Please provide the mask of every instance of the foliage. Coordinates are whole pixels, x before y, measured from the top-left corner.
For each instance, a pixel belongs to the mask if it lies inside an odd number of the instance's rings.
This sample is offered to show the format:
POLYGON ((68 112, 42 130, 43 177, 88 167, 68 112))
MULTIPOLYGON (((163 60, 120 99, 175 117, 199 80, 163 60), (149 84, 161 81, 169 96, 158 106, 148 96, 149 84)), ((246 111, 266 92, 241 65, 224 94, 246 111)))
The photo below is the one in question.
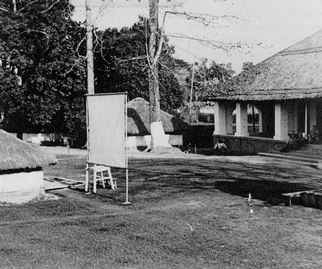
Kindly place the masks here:
POLYGON ((249 84, 251 84, 255 79, 257 75, 261 72, 261 68, 259 65, 255 65, 251 62, 245 62, 243 64, 241 73, 231 79, 220 85, 222 89, 222 93, 226 93, 232 92, 236 93, 245 90, 249 84))
MULTIPOLYGON (((2 26, 0 30, 0 108, 4 117, 2 125, 6 130, 13 132, 43 132, 66 133, 84 143, 85 137, 85 116, 84 95, 86 91, 86 78, 85 57, 79 56, 86 54, 85 30, 81 25, 71 19, 72 9, 67 0, 58 1, 19 1, 18 10, 15 14, 11 11, 10 1, 3 2, 1 6, 8 8, 9 12, 0 11, 1 15, 0 22, 2 26)), ((148 33, 144 32, 146 20, 142 18, 131 27, 119 29, 108 29, 104 31, 95 31, 95 81, 96 92, 112 92, 127 91, 130 99, 137 97, 142 97, 149 100, 148 80, 148 70, 149 66, 145 56, 148 33)), ((163 47, 159 63, 160 81, 161 108, 170 111, 180 106, 182 102, 182 91, 173 73, 175 66, 175 61, 173 57, 174 48, 170 46, 166 40, 163 47)))
MULTIPOLYGON (((124 91, 128 92, 129 100, 140 96, 149 101, 148 78, 148 73, 149 67, 146 56, 146 52, 147 38, 148 34, 145 30, 146 19, 140 18, 140 20, 131 27, 125 27, 119 30, 115 29, 107 29, 103 32, 98 32, 100 42, 95 51, 95 64, 96 88, 98 92, 115 92, 124 91)), ((173 71, 175 67, 174 48, 170 46, 166 40, 164 44, 159 63, 160 92, 161 108, 170 112, 181 105, 183 93, 175 76, 173 71)))
POLYGON ((244 62, 242 68, 242 72, 232 80, 231 80, 229 85, 231 89, 242 88, 244 88, 247 84, 252 83, 260 71, 258 67, 251 62, 244 62))
MULTIPOLYGON (((230 64, 225 65, 223 64, 218 64, 213 61, 209 62, 208 59, 205 59, 201 62, 195 64, 194 68, 195 72, 194 71, 193 94, 193 101, 201 101, 213 96, 223 93, 226 90, 222 86, 225 82, 231 79, 234 73, 232 69, 230 64)), ((192 73, 186 78, 190 86, 191 83, 192 73)))
POLYGON ((1 57, 0 76, 0 94, 1 106, 5 115, 3 125, 5 129, 15 132, 32 131, 61 132, 69 132, 77 126, 85 127, 84 106, 85 80, 86 76, 84 61, 78 57, 76 49, 78 43, 84 34, 84 30, 80 24, 71 20, 72 6, 69 5, 68 0, 58 1, 19 1, 17 13, 10 12, 1 12, 0 21, 1 26, 0 33, 0 53, 1 57))

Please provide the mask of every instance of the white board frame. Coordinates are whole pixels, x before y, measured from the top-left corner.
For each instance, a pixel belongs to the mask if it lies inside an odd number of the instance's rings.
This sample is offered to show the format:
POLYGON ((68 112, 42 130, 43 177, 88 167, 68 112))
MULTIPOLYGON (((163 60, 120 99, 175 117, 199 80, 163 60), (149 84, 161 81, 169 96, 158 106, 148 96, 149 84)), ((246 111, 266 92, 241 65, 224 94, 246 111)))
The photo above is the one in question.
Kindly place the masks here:
POLYGON ((127 143, 127 93, 125 92, 118 92, 116 93, 110 93, 90 94, 86 95, 86 116, 87 138, 87 153, 86 172, 86 176, 85 189, 86 193, 89 189, 88 187, 89 183, 89 167, 93 166, 94 165, 100 165, 104 166, 120 168, 124 168, 126 173, 126 187, 125 200, 124 205, 128 205, 132 203, 129 202, 128 195, 128 160, 127 143), (110 96, 112 95, 120 95, 124 96, 124 103, 125 101, 124 108, 124 150, 123 148, 125 155, 125 167, 113 166, 107 163, 96 163, 92 162, 89 158, 90 154, 89 153, 91 149, 90 146, 90 136, 89 111, 88 98, 94 96, 110 96))
MULTIPOLYGON (((122 92, 120 93, 96 94, 86 96, 87 114, 87 146, 88 152, 87 159, 88 163, 112 167, 123 168, 127 168, 126 155, 127 119, 127 94, 122 92), (107 104, 109 103, 105 98, 110 96, 123 98, 124 104, 123 116, 122 120, 124 125, 122 129, 123 133, 122 137, 118 136, 118 141, 118 143, 123 144, 123 148, 121 148, 119 153, 113 154, 115 149, 113 145, 112 141, 108 141, 104 140, 99 142, 105 144, 102 144, 102 148, 112 152, 112 159, 108 155, 104 155, 105 152, 101 150, 100 144, 99 145, 97 140, 92 140, 96 138, 101 139, 106 132, 106 137, 110 138, 114 136, 113 135, 114 130, 109 129, 105 124, 109 122, 107 113, 97 120, 101 124, 96 123, 97 114, 93 116, 90 112, 90 109, 94 110, 95 106, 98 106, 104 109, 104 104, 102 103, 98 104, 97 101, 93 103, 93 99, 90 104, 90 98, 99 98, 102 97, 101 101, 105 99, 107 104), (120 157, 123 153, 124 158, 120 157), (102 131, 101 126, 103 126, 103 130, 102 131), (115 159, 113 157, 114 154, 115 159)), ((112 120, 112 126, 116 122, 112 120)), ((103 111, 98 111, 99 114, 103 111)), ((121 133, 118 130, 118 135, 121 133)), ((105 112, 109 112, 108 110, 105 112)))

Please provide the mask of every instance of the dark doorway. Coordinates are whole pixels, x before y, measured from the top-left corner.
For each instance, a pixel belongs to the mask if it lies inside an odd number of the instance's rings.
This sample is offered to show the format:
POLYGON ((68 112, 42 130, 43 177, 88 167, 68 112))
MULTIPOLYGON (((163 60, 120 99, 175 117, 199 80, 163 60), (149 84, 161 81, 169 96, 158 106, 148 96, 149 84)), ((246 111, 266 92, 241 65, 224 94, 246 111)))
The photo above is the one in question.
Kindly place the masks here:
POLYGON ((270 102, 265 102, 263 103, 258 105, 258 106, 262 111, 262 118, 263 130, 263 134, 262 136, 270 138, 273 138, 275 134, 275 118, 274 107, 274 103, 270 102))
POLYGON ((305 132, 305 103, 303 102, 299 102, 298 105, 298 116, 297 114, 298 122, 298 132, 301 134, 305 132))
POLYGON ((322 102, 320 99, 319 102, 317 104, 317 126, 319 133, 319 140, 321 144, 322 138, 322 102))

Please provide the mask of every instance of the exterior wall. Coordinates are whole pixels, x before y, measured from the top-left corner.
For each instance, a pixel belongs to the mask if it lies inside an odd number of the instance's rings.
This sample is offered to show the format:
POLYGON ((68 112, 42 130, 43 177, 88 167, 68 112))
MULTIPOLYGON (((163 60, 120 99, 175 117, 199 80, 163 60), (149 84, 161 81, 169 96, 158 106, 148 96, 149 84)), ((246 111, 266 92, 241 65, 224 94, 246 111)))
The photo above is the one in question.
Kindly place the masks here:
POLYGON ((43 171, 33 171, 31 172, 23 172, 19 173, 7 174, 0 175, 0 202, 13 203, 24 203, 36 198, 43 194, 44 194, 43 177, 43 171))
POLYGON ((174 146, 182 146, 183 144, 183 136, 181 135, 169 135, 169 143, 174 146))
POLYGON ((298 103, 295 101, 291 101, 287 103, 288 119, 288 133, 298 133, 298 103))
POLYGON ((313 101, 311 101, 309 105, 309 117, 310 121, 309 126, 310 127, 309 131, 314 127, 312 126, 316 126, 317 124, 317 103, 313 101))
MULTIPOLYGON (((138 146, 139 147, 147 147, 150 145, 151 139, 151 135, 147 135, 145 136, 131 136, 127 137, 127 148, 133 150, 133 149, 136 150, 138 146)), ((183 135, 179 135, 168 134, 164 135, 166 136, 170 145, 175 146, 182 146, 183 144, 183 135)))
POLYGON ((226 132, 228 135, 232 135, 234 134, 233 127, 233 112, 235 109, 235 108, 234 104, 228 103, 226 105, 226 132))

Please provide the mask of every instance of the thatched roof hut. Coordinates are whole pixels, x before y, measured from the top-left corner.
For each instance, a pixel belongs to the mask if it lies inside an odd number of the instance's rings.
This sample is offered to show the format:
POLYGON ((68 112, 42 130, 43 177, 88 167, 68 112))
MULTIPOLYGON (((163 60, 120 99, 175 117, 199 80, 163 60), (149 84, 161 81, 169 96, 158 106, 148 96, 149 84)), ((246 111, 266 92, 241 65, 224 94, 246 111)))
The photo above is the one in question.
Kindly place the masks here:
MULTIPOLYGON (((127 114, 128 113, 127 123, 128 125, 128 135, 137 136, 142 136, 150 134, 150 117, 149 113, 150 107, 149 102, 148 102, 142 98, 136 98, 128 102, 127 114)), ((182 132, 187 126, 185 122, 166 112, 161 110, 161 121, 162 121, 165 133, 177 134, 181 134, 182 132)))
MULTIPOLYGON (((226 100, 255 101, 278 100, 305 99, 322 98, 322 29, 314 34, 274 55, 260 63, 256 65, 256 75, 247 81, 239 80, 240 84, 231 89, 230 93, 220 96, 214 97, 215 100, 226 100)), ((243 74, 241 74, 234 79, 241 78, 243 74)))
POLYGON ((36 169, 48 164, 55 163, 56 161, 55 157, 45 153, 41 149, 36 146, 27 143, 23 141, 18 139, 13 135, 6 132, 4 130, 0 130, 0 173, 3 173, 5 171, 15 170, 36 169))

